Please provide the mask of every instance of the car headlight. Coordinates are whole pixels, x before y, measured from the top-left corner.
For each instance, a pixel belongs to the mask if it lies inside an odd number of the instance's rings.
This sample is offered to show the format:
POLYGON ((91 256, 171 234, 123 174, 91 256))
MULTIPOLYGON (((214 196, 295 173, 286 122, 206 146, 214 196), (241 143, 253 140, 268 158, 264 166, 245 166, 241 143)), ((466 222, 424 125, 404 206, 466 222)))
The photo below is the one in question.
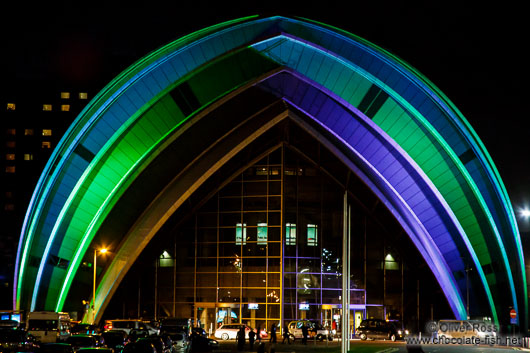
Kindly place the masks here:
POLYGON ((402 333, 402 330, 398 330, 398 334, 401 335, 402 335, 403 331, 402 333))
POLYGON ((336 334, 336 330, 334 330, 336 329, 332 330, 332 334, 336 334))
POLYGON ((405 330, 405 334, 408 335, 409 333, 409 331, 407 330, 405 330))

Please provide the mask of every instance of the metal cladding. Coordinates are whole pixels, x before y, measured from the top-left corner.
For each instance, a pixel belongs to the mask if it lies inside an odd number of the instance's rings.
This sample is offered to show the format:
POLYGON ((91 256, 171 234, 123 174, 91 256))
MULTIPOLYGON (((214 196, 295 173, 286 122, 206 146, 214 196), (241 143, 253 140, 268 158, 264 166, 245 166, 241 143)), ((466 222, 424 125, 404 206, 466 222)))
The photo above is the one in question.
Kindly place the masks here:
MULTIPOLYGON (((54 152, 40 179, 29 206, 20 239, 15 275, 14 308, 61 311, 82 260, 105 219, 136 178, 172 143, 176 141, 209 111, 251 88, 272 95, 311 120, 313 126, 341 151, 344 162, 364 180, 399 221, 436 277, 456 318, 465 319, 466 270, 472 267, 478 277, 473 290, 487 299, 480 311, 497 323, 506 321, 504 313, 510 306, 518 311, 522 326, 526 327, 527 298, 524 262, 520 238, 511 204, 496 168, 480 140, 463 116, 435 86, 413 68, 388 52, 350 33, 305 19, 248 17, 209 27, 179 39, 142 58, 107 85, 90 103, 71 126, 54 152), (54 265, 50 257, 61 259, 62 266, 54 265)), ((204 176, 185 183, 171 182, 165 189, 167 194, 151 195, 153 201, 126 233, 118 235, 121 245, 101 278, 96 295, 97 318, 101 314, 121 280, 148 242, 185 199, 232 154, 234 147, 203 166, 204 176)), ((277 122, 270 120, 262 129, 277 122)))

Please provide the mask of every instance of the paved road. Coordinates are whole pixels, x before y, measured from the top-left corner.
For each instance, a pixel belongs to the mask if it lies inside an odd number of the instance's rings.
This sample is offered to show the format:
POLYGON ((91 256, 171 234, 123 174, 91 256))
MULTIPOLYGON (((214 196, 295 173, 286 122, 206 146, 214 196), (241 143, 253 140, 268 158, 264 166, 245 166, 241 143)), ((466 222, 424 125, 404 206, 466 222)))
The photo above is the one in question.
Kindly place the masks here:
MULTIPOLYGON (((408 346, 403 342, 369 341, 352 340, 350 346, 352 352, 357 353, 414 353, 418 352, 431 353, 455 353, 459 352, 468 353, 478 353, 482 352, 495 353, 506 353, 524 350, 530 353, 530 350, 513 347, 502 347, 453 345, 447 344, 425 345, 421 345, 421 350, 414 346, 408 346)), ((307 345, 302 345, 299 341, 289 345, 278 343, 274 346, 275 352, 282 352, 297 353, 301 352, 332 353, 340 353, 340 341, 336 340, 332 342, 317 342, 309 341, 307 345)), ((235 341, 220 341, 219 353, 226 352, 238 352, 235 341)), ((269 342, 265 340, 266 346, 266 352, 269 352, 270 346, 269 342)), ((243 353, 250 352, 248 342, 243 353)), ((257 345, 254 345, 253 353, 257 351, 257 345)))

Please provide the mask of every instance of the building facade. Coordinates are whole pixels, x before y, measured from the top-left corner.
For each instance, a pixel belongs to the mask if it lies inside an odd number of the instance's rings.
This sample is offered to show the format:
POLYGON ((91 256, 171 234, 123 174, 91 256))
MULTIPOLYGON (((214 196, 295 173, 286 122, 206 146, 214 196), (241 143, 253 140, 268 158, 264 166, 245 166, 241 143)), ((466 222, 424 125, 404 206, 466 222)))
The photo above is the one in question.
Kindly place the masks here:
MULTIPOLYGON (((195 213, 203 200, 223 199, 219 185, 240 175, 258 162, 252 159, 280 143, 294 144, 290 131, 300 129, 314 139, 298 147, 298 154, 311 155, 311 151, 321 144, 343 167, 326 166, 330 174, 349 188, 348 183, 337 177, 342 167, 369 190, 358 199, 374 197, 401 227, 399 234, 405 234, 443 294, 453 316, 461 320, 469 316, 491 317, 496 324, 509 324, 506 307, 516 309, 521 327, 526 327, 527 297, 526 275, 520 237, 508 196, 491 158, 469 124, 443 93, 412 67, 386 51, 350 33, 312 21, 279 17, 264 18, 250 17, 218 24, 177 40, 144 57, 118 76, 90 102, 54 151, 37 187, 24 224, 16 263, 13 303, 16 308, 59 310, 75 310, 90 281, 82 269, 90 265, 94 249, 110 243, 115 251, 101 264, 92 315, 98 322, 124 279, 151 242, 160 238, 173 223, 195 213)), ((317 210, 327 207, 316 186, 309 197, 293 192, 287 173, 280 173, 283 201, 278 212, 277 194, 268 193, 276 185, 272 174, 266 184, 266 203, 239 194, 242 207, 229 223, 216 223, 220 241, 214 246, 191 246, 212 256, 213 248, 224 251, 239 246, 238 256, 244 257, 244 251, 260 251, 255 264, 282 259, 279 280, 266 269, 265 295, 279 283, 284 297, 279 319, 325 315, 322 306, 329 305, 324 278, 323 257, 335 255, 325 241, 336 234, 317 210), (256 213, 246 218, 245 203, 255 201, 256 213), (306 211, 294 211, 294 205, 310 204, 306 211), (226 247, 219 242, 229 239, 235 243, 226 247)), ((255 300, 272 310, 277 304, 240 291, 247 287, 240 286, 238 320, 257 314, 240 306, 255 300)), ((369 280, 376 277, 366 274, 367 284, 351 296, 355 300, 364 294, 366 305, 384 305, 371 300, 371 295, 382 292, 386 307, 387 280, 382 281, 383 291, 371 290, 369 280)), ((207 290, 203 302, 216 305, 229 298, 227 293, 207 290)), ((205 261, 214 279, 219 280, 220 256, 205 261)), ((196 223, 196 232, 212 226, 212 218, 196 223)), ((224 205, 218 208, 219 222, 229 219, 224 205)), ((244 259, 241 273, 227 285, 243 284, 244 259)), ((194 283, 194 303, 203 296, 201 287, 194 283)), ((285 172, 295 167, 283 161, 280 166, 285 172)), ((267 169, 278 164, 276 160, 261 167, 267 169)), ((265 320, 278 319, 274 311, 265 320)), ((384 252, 382 274, 387 272, 384 252)), ((310 158, 319 165, 324 159, 310 158)), ((372 261, 369 256, 356 258, 372 261)))

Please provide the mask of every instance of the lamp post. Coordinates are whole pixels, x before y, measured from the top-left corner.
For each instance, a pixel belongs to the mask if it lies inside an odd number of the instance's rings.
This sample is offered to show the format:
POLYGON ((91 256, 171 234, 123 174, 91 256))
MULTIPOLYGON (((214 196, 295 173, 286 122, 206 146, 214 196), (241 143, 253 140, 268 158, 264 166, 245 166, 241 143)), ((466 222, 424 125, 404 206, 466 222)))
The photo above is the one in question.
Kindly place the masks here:
POLYGON ((96 277, 97 257, 97 253, 104 254, 108 251, 105 247, 101 249, 95 249, 94 252, 94 259, 93 280, 93 288, 92 309, 92 324, 94 324, 95 320, 95 307, 96 287, 96 277))

